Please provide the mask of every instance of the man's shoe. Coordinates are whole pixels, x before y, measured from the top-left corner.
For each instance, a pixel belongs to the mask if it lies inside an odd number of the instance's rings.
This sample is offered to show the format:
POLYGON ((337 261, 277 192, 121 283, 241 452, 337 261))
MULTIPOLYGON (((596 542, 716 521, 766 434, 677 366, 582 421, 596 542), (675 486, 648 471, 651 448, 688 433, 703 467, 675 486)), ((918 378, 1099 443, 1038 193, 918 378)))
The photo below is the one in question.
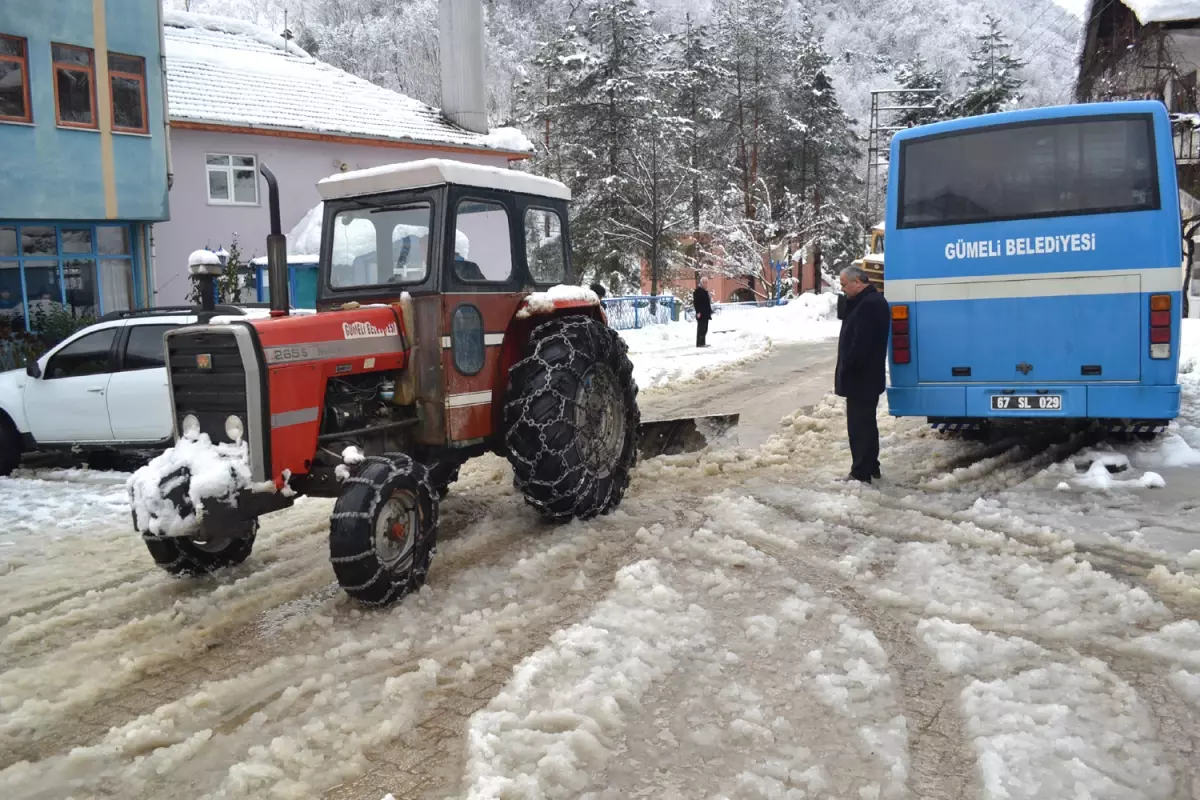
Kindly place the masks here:
POLYGON ((872 479, 881 479, 882 477, 880 469, 875 469, 872 474, 872 479))
POLYGON ((869 477, 860 477, 851 473, 842 478, 838 479, 839 482, 850 483, 855 482, 870 485, 873 480, 869 477))

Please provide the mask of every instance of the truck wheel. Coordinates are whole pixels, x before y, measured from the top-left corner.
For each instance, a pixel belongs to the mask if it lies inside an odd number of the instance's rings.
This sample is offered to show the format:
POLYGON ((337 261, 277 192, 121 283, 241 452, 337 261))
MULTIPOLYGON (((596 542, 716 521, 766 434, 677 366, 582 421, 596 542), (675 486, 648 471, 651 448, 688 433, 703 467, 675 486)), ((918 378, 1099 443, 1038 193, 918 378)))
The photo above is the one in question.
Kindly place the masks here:
POLYGON ((258 526, 257 520, 247 524, 247 531, 245 535, 234 538, 207 540, 179 538, 144 539, 146 546, 157 564, 169 573, 176 575, 204 575, 226 567, 234 566, 245 561, 252 551, 258 526))
POLYGON ((391 454, 383 457, 369 457, 364 460, 353 477, 346 479, 331 516, 330 559, 338 582, 349 596, 365 604, 377 606, 387 605, 420 588, 425 580, 435 547, 438 513, 436 493, 426 468, 405 455, 391 454))
POLYGON ((22 451, 22 444, 20 435, 13 424, 0 413, 0 477, 7 477, 17 468, 20 462, 22 451))
POLYGON ((637 432, 640 416, 636 400, 637 390, 625 343, 612 329, 591 317, 571 316, 548 321, 533 330, 527 356, 510 370, 504 413, 505 444, 516 485, 530 504, 549 520, 587 519, 614 509, 623 497, 636 456, 637 432))

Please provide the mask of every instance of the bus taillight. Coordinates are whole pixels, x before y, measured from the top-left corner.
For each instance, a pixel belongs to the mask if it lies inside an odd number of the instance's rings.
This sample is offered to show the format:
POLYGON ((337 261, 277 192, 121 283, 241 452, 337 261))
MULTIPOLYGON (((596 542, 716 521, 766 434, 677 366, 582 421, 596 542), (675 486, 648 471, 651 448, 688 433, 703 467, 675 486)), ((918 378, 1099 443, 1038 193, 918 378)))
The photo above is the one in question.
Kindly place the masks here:
POLYGON ((1151 295, 1150 300, 1150 358, 1155 359, 1166 359, 1171 357, 1171 295, 1151 295))
POLYGON ((909 364, 911 359, 909 332, 909 308, 905 305, 895 305, 891 307, 892 325, 892 350, 893 362, 900 365, 909 364))

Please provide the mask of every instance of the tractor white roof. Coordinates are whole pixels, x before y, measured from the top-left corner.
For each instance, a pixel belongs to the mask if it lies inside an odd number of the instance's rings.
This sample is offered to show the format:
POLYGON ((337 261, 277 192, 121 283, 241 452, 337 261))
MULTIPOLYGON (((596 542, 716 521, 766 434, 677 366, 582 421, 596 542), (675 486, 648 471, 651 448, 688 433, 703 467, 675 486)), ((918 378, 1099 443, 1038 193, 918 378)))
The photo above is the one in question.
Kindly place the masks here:
POLYGON ((412 162, 388 165, 334 175, 319 182, 318 191, 324 200, 377 194, 451 184, 534 195, 570 201, 570 190, 560 182, 514 170, 470 164, 446 159, 426 159, 412 162))

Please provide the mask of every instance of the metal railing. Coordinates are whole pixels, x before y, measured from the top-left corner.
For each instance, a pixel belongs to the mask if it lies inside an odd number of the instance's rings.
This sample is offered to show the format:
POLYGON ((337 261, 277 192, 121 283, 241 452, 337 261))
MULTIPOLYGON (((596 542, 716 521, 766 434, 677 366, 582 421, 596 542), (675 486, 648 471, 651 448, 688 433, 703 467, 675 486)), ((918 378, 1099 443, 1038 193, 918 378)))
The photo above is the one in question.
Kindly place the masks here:
POLYGON ((680 319, 683 304, 673 296, 640 296, 622 296, 604 299, 602 303, 610 326, 617 330, 637 329, 653 325, 666 324, 680 319))
MULTIPOLYGON (((695 313, 692 307, 683 305, 682 301, 672 295, 656 296, 639 295, 607 298, 602 301, 610 326, 617 330, 628 330, 680 321, 695 322, 695 313)), ((713 304, 714 316, 746 310, 786 304, 787 299, 777 299, 713 304)))

